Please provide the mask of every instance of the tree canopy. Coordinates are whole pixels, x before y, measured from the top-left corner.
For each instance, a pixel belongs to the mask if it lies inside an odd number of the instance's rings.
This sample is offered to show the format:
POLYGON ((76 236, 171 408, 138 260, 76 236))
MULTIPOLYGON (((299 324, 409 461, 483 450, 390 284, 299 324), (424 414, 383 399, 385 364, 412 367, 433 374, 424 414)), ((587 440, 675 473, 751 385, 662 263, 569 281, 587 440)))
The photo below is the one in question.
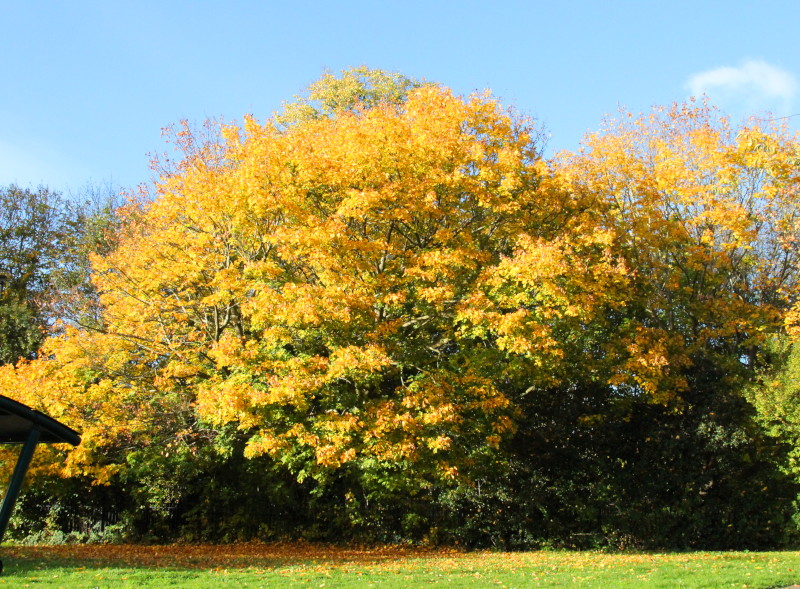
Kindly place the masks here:
POLYGON ((661 542, 729 546, 755 528, 772 538, 792 483, 778 472, 782 452, 758 425, 744 392, 767 361, 770 340, 796 330, 798 141, 779 128, 735 127, 705 104, 676 105, 639 118, 624 112, 577 151, 543 159, 540 127, 487 94, 458 97, 445 87, 360 68, 338 77, 327 75, 281 114, 260 124, 253 116, 201 138, 185 125, 174 135, 185 157, 162 170, 153 201, 117 211, 114 238, 92 253, 93 321, 74 322, 49 338, 40 357, 0 369, 0 392, 40 408, 82 431, 84 442, 75 450, 51 449, 41 471, 120 489, 156 511, 191 513, 189 498, 203 497, 203 473, 234 468, 249 493, 269 483, 275 506, 294 493, 340 530, 373 525, 413 537, 447 527, 452 538, 468 531, 442 513, 488 508, 471 541, 526 542, 560 522, 576 534, 635 535, 639 525, 682 530, 661 542), (746 508, 755 482, 773 485, 772 504, 759 515, 746 508), (664 468, 662 486, 639 484, 649 469, 664 468))

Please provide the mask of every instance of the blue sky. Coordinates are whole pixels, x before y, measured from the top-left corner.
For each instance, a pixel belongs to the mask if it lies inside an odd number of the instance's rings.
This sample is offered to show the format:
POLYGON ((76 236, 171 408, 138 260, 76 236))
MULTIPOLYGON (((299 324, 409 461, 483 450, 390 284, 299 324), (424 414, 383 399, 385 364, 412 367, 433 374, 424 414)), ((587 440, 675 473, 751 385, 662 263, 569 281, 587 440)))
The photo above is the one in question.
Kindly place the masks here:
MULTIPOLYGON (((140 0, 127 2, 0 0, 2 32, 0 111, 0 185, 45 186, 62 191, 77 191, 88 183, 112 182, 126 188, 150 180, 148 154, 167 150, 160 129, 184 118, 199 123, 211 116, 233 121, 250 112, 263 121, 323 73, 363 64, 441 83, 462 94, 489 88, 505 102, 540 120, 551 134, 550 149, 576 149, 584 132, 598 128, 604 116, 615 113, 620 105, 637 112, 703 92, 737 119, 749 112, 771 111, 779 117, 800 113, 800 3, 793 0, 725 1, 576 0, 475 2, 471 0, 277 1, 140 0)), ((800 116, 789 119, 795 129, 800 127, 800 116)))

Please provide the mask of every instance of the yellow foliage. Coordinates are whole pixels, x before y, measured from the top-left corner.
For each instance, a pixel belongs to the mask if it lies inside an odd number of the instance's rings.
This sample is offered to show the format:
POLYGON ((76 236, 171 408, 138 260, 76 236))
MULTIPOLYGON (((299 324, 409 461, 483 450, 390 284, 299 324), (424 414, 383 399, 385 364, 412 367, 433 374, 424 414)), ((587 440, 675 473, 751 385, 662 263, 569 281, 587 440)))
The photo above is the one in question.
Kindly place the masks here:
MULTIPOLYGON (((571 190, 594 202, 597 221, 609 237, 607 261, 621 270, 619 276, 605 283, 618 293, 617 304, 640 308, 605 351, 613 366, 609 380, 612 385, 638 388, 660 401, 674 400, 687 385, 681 374, 696 355, 701 355, 728 341, 754 350, 765 334, 780 329, 780 315, 794 296, 798 249, 795 243, 797 211, 797 167, 790 164, 798 155, 798 141, 779 129, 763 129, 755 125, 732 131, 727 120, 705 105, 692 103, 665 108, 637 118, 622 112, 619 121, 609 121, 604 132, 588 136, 580 153, 559 155, 557 172, 570 181, 571 190)), ((786 315, 790 330, 793 314, 786 315)))

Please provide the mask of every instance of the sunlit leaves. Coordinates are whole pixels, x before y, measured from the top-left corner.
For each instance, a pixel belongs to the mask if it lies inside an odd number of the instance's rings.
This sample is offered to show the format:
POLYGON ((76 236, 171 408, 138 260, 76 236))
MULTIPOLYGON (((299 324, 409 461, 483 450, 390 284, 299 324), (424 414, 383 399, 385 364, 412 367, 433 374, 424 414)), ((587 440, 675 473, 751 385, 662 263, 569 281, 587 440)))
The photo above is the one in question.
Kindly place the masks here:
MULTIPOLYGON (((501 463, 518 427, 529 391, 571 394, 584 385, 611 398, 663 403, 679 409, 689 383, 685 373, 702 357, 713 357, 733 382, 757 355, 765 333, 795 328, 796 265, 797 143, 777 129, 733 128, 704 105, 680 105, 638 118, 628 115, 587 139, 579 152, 542 161, 539 127, 487 94, 461 97, 442 87, 353 71, 352 76, 319 85, 283 119, 191 129, 185 124, 174 135, 184 159, 162 165, 153 201, 123 211, 117 248, 94 257, 93 281, 103 312, 96 332, 72 330, 49 342, 49 358, 2 372, 2 391, 30 382, 42 395, 36 401, 84 432, 85 443, 59 467, 106 483, 176 439, 188 456, 215 442, 221 431, 237 431, 247 458, 268 457, 302 481, 344 471, 373 488, 468 484, 480 465, 501 463)), ((604 415, 594 412, 587 420, 602 423, 604 415)))
POLYGON ((784 297, 794 289, 798 252, 794 239, 797 208, 797 178, 787 165, 797 154, 797 142, 779 129, 764 129, 754 126, 731 130, 726 119, 704 105, 690 104, 655 110, 649 117, 635 117, 625 112, 602 133, 588 136, 580 153, 560 157, 562 174, 574 181, 575 190, 595 199, 602 226, 614 237, 612 249, 619 263, 629 269, 630 282, 627 325, 611 348, 625 367, 613 380, 618 384, 627 382, 666 399, 683 388, 680 373, 698 354, 717 353, 728 356, 732 368, 758 346, 763 333, 780 329, 780 315, 794 296, 784 297))

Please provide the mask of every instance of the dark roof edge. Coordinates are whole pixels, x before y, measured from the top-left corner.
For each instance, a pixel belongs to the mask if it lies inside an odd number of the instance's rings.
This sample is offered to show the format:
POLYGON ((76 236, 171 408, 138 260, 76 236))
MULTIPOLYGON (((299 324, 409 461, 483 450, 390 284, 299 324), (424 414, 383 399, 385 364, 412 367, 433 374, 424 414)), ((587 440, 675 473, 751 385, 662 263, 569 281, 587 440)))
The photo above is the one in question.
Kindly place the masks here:
POLYGON ((74 445, 78 445, 81 440, 79 434, 74 430, 54 419, 23 404, 4 396, 0 395, 0 409, 4 410, 30 421, 43 430, 48 432, 59 439, 59 441, 74 445))

